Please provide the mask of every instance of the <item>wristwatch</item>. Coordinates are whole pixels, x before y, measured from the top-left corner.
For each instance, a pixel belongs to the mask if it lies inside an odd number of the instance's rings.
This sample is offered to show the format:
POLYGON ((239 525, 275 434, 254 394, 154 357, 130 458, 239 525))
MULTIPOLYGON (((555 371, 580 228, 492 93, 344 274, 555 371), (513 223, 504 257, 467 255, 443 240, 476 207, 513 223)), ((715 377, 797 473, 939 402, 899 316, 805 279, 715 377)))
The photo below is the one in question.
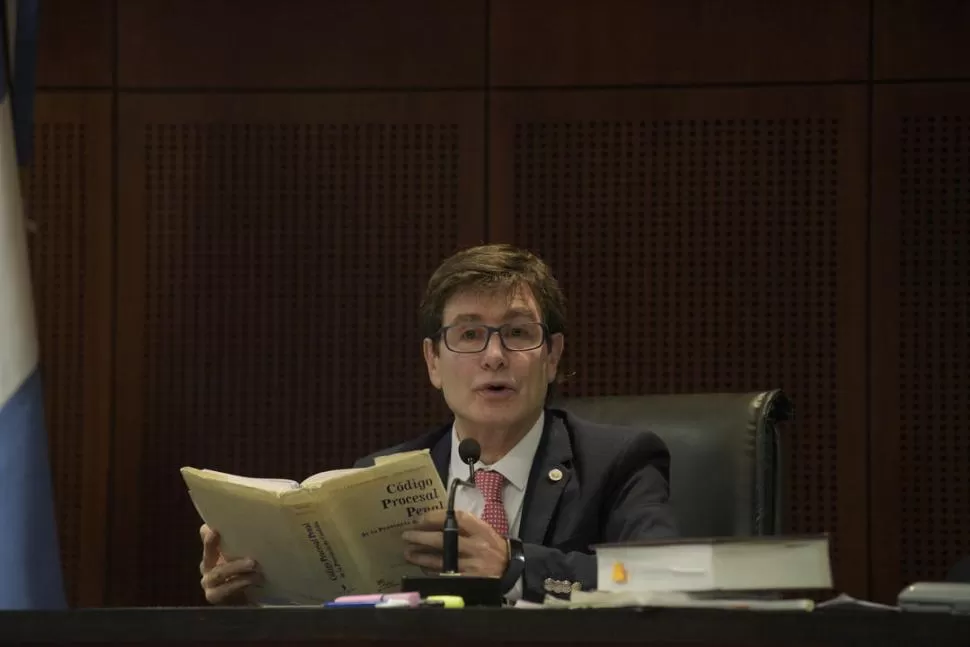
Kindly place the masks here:
POLYGON ((500 580, 503 593, 510 591, 523 573, 525 566, 525 556, 522 541, 517 538, 507 537, 508 563, 505 571, 500 580))

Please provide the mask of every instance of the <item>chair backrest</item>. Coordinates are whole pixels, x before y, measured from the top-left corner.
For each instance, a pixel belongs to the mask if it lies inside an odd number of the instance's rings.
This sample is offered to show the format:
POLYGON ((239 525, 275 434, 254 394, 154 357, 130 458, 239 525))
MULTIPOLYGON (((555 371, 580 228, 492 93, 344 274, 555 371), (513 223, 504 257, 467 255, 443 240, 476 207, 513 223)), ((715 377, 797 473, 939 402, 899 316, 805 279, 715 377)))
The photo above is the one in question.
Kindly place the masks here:
POLYGON ((956 563, 949 569, 946 577, 946 581, 951 582, 970 583, 970 554, 956 563))
POLYGON ((782 534, 785 505, 783 451, 775 422, 790 419, 792 412, 791 402, 780 390, 751 393, 725 393, 563 398, 555 402, 557 406, 589 421, 637 427, 653 431, 665 441, 671 454, 671 503, 678 522, 680 534, 685 537, 747 536, 782 534))

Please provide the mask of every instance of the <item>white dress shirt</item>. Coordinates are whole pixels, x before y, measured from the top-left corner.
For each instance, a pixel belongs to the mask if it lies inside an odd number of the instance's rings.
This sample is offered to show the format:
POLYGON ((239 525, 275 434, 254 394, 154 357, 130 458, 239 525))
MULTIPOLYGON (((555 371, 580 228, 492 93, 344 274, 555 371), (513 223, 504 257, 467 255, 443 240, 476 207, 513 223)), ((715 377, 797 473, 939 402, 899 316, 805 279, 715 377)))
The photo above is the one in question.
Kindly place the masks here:
MULTIPOLYGON (((474 466, 475 470, 493 470, 502 474, 505 479, 503 490, 503 502, 509 525, 509 536, 518 538, 527 483, 537 448, 541 439, 544 422, 544 411, 530 430, 506 455, 492 465, 486 465, 480 461, 474 466)), ((455 509, 466 511, 481 519, 485 503, 483 495, 478 489, 459 487, 455 497, 455 509)), ((461 461, 458 451, 460 440, 453 425, 452 432, 448 487, 457 478, 468 479, 468 466, 461 461)), ((506 598, 512 601, 521 598, 522 584, 521 576, 512 589, 506 594, 506 598)))

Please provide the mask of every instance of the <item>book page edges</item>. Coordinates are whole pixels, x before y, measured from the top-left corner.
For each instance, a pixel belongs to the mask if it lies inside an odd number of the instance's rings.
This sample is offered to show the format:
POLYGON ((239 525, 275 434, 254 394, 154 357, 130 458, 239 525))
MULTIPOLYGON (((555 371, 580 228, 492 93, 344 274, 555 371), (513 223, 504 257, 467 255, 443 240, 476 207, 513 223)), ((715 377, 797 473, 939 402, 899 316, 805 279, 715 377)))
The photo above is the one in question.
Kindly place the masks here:
POLYGON ((328 502, 310 497, 302 490, 275 492, 257 489, 218 479, 198 478, 189 472, 184 474, 190 497, 201 518, 221 535, 221 548, 228 558, 250 557, 257 561, 265 577, 265 586, 250 587, 254 599, 286 599, 301 603, 314 603, 326 601, 338 595, 349 594, 361 589, 361 579, 338 531, 334 527, 328 502))

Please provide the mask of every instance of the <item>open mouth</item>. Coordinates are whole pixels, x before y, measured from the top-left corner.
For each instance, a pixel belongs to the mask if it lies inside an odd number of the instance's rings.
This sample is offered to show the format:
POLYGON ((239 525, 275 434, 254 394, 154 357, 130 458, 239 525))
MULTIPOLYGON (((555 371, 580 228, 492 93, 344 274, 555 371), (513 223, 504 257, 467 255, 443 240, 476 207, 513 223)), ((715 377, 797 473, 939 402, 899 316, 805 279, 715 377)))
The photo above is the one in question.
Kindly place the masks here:
POLYGON ((514 389, 506 385, 500 384, 489 384, 483 386, 478 390, 486 394, 493 394, 497 395, 502 394, 509 394, 514 393, 514 389))

